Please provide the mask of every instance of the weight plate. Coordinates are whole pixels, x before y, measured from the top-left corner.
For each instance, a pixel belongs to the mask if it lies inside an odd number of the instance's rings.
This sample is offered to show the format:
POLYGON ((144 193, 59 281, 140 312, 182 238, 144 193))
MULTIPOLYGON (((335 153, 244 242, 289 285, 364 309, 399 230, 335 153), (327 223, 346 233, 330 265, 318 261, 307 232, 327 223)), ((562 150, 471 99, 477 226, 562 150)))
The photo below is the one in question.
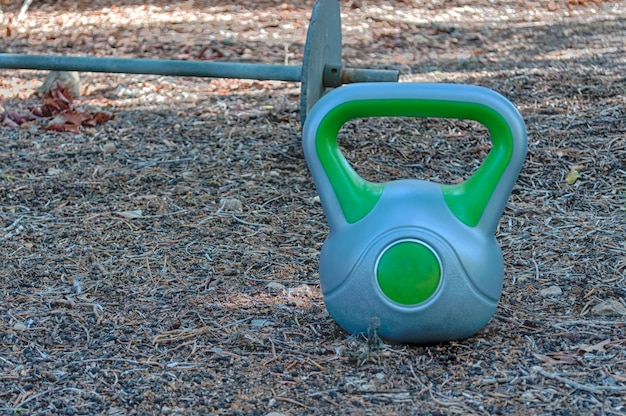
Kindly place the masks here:
POLYGON ((301 123, 303 124, 309 111, 326 91, 323 81, 324 68, 326 64, 341 65, 342 61, 342 39, 339 0, 316 0, 312 12, 304 51, 301 86, 301 123))

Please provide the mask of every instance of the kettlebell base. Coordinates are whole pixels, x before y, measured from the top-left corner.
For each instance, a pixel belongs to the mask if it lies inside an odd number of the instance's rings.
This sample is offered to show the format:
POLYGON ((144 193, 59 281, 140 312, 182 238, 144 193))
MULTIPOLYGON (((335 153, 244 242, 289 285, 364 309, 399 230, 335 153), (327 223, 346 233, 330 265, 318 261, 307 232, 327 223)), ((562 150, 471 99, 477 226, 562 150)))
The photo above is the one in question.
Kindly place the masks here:
POLYGON ((359 292, 356 285, 349 284, 342 290, 324 296, 326 307, 330 314, 344 330, 350 334, 376 334, 387 341, 394 343, 404 343, 424 345, 464 339, 470 337, 487 325, 497 309, 498 302, 481 297, 468 295, 467 288, 455 290, 447 289, 435 300, 422 305, 411 307, 394 304, 390 304, 388 300, 372 295, 376 292, 370 288, 369 293, 359 292))
POLYGON ((468 271, 466 259, 451 246, 445 238, 432 230, 415 226, 405 226, 391 229, 381 233, 364 247, 351 269, 343 279, 335 279, 338 269, 336 259, 323 254, 328 250, 335 251, 337 242, 330 235, 323 249, 320 268, 320 275, 325 304, 332 317, 350 334, 376 332, 380 337, 395 343, 428 344, 464 339, 471 336, 484 327, 496 311, 502 287, 503 270, 499 248, 494 242, 483 247, 484 254, 491 258, 500 256, 500 261, 491 261, 488 271, 491 290, 485 291, 468 271), (436 288, 427 290, 428 296, 414 302, 400 302, 407 298, 394 299, 381 287, 377 274, 380 259, 389 249, 405 242, 428 247, 440 262, 441 268, 440 280, 436 288))
POLYGON ((356 308, 346 308, 342 303, 343 299, 335 299, 331 296, 325 299, 327 309, 336 322, 350 335, 362 334, 367 335, 375 334, 387 342, 394 344, 404 344, 427 345, 463 340, 472 336, 485 327, 491 319, 497 308, 497 303, 479 303, 471 305, 471 313, 470 318, 464 319, 455 313, 438 317, 439 322, 433 322, 429 314, 411 313, 401 316, 380 315, 356 308))

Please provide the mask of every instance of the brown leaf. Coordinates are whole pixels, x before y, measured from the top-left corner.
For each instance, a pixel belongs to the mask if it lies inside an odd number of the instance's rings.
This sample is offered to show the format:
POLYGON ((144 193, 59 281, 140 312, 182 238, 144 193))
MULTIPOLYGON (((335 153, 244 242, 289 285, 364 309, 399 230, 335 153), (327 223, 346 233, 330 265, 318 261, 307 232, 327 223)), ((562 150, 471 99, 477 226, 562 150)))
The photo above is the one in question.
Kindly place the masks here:
POLYGON ((51 124, 46 127, 47 132, 48 131, 67 132, 75 134, 79 134, 80 132, 80 127, 72 124, 51 124))
MULTIPOLYGON (((94 127, 107 121, 114 119, 114 115, 102 112, 91 114, 84 112, 77 112, 72 109, 73 99, 67 88, 65 88, 57 79, 56 87, 48 92, 45 97, 43 104, 38 107, 29 107, 31 114, 24 121, 33 120, 32 116, 48 118, 53 117, 46 126, 46 130, 64 132, 79 133, 81 126, 94 127)), ((18 120, 12 119, 8 124, 18 120)), ((17 124, 22 124, 18 121, 17 124)))
POLYGON ((73 99, 67 88, 58 80, 56 82, 56 88, 50 91, 48 94, 50 97, 61 103, 65 103, 68 108, 73 103, 73 99))
POLYGON ((5 115, 3 115, 2 118, 2 125, 6 127, 13 128, 19 128, 19 124, 18 124, 13 120, 5 115))
POLYGON ((577 364, 578 362, 576 357, 568 354, 562 353, 556 352, 558 353, 538 354, 533 354, 533 356, 543 362, 550 364, 577 364))
POLYGON ((75 125, 80 126, 82 125, 84 121, 88 120, 92 117, 91 116, 87 114, 73 111, 69 111, 60 115, 64 119, 66 124, 71 124, 75 125))
POLYGON ((24 122, 31 121, 35 119, 32 114, 24 114, 18 113, 14 111, 9 110, 5 112, 4 117, 9 119, 19 125, 23 124, 24 122))
POLYGON ((39 117, 44 117, 43 113, 41 109, 42 108, 34 107, 28 107, 29 110, 34 116, 39 117))
POLYGON ((71 95, 65 87, 57 80, 56 88, 52 89, 46 94, 44 102, 40 107, 29 107, 29 109, 33 115, 40 117, 52 117, 66 110, 70 110, 73 103, 73 100, 71 95))
POLYGON ((66 112, 58 115, 51 120, 47 125, 46 130, 53 131, 65 132, 69 132, 77 134, 80 132, 80 128, 82 121, 87 117, 83 114, 75 112, 66 112))
POLYGON ((201 50, 198 55, 198 59, 205 60, 215 60, 224 57, 224 53, 220 50, 214 47, 206 46, 201 49, 201 50))
POLYGON ((67 104, 54 99, 50 97, 45 99, 44 103, 38 108, 29 108, 32 113, 37 116, 44 117, 50 117, 70 108, 67 104))
POLYGON ((116 117, 112 114, 102 112, 93 113, 89 121, 94 123, 92 127, 114 119, 116 117))
POLYGON ((50 125, 46 126, 46 130, 49 131, 66 132, 64 124, 48 124, 50 125))

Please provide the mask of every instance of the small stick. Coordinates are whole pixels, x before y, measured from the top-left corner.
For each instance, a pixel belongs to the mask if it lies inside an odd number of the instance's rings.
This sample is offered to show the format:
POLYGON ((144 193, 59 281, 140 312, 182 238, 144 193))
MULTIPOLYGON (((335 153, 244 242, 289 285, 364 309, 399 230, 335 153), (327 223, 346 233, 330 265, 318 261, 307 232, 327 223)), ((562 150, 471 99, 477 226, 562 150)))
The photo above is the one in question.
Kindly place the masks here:
POLYGON ((596 386, 585 384, 580 383, 561 376, 555 373, 549 373, 539 366, 535 366, 533 369, 542 376, 556 380, 575 389, 591 393, 597 394, 604 391, 615 392, 626 392, 626 387, 616 386, 596 386))
POLYGON ((304 408, 308 409, 310 408, 306 405, 302 403, 295 400, 284 397, 279 396, 275 396, 274 398, 279 401, 281 401, 293 404, 304 408))
POLYGON ((32 2, 32 0, 24 0, 24 2, 16 19, 18 21, 22 21, 26 16, 26 14, 32 2))

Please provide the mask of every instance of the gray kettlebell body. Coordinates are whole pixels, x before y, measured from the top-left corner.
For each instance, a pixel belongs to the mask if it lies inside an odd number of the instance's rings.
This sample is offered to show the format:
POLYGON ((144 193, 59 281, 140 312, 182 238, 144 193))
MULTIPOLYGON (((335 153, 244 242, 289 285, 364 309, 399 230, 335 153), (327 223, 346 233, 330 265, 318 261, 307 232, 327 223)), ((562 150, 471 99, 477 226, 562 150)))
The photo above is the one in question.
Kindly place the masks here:
POLYGON ((394 342, 425 344, 467 338, 485 326, 496 310, 502 290, 504 271, 502 252, 495 238, 495 229, 527 152, 525 127, 517 110, 502 96, 485 88, 462 85, 436 84, 385 84, 358 84, 339 88, 324 96, 310 112, 303 130, 304 151, 329 223, 330 233, 322 248, 320 260, 320 281, 326 307, 333 318, 350 334, 377 331, 381 337, 394 342), (336 135, 341 125, 355 117, 394 116, 469 118, 486 124, 492 136, 493 147, 483 166, 463 184, 445 185, 421 180, 403 179, 380 184, 366 181, 357 175, 337 148, 336 135))

